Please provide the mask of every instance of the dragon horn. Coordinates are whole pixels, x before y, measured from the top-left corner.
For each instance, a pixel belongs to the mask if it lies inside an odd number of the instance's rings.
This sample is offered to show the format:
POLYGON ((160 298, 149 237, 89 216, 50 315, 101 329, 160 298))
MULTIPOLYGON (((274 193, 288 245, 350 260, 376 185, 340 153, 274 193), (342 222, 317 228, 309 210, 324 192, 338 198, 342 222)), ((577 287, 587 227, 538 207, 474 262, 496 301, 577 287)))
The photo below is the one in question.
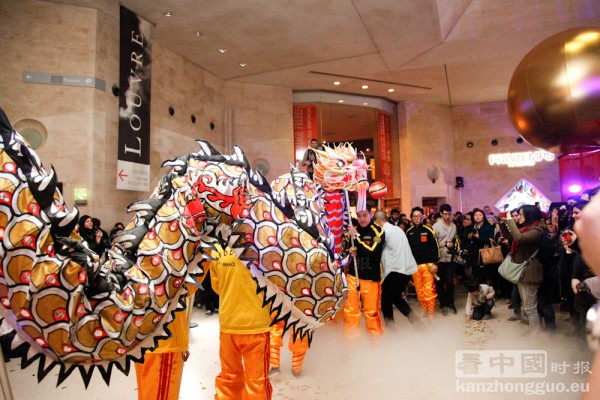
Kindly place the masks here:
POLYGON ((234 155, 233 153, 232 157, 233 160, 237 160, 243 163, 244 168, 247 170, 250 168, 250 164, 244 152, 239 146, 235 145, 233 146, 234 150, 234 155))
POLYGON ((56 236, 68 236, 75 228, 78 222, 79 216, 79 211, 75 206, 72 211, 68 214, 59 220, 58 223, 53 223, 53 225, 56 236))
POLYGON ((173 168, 173 170, 177 172, 180 175, 184 175, 187 171, 188 163, 189 159, 189 155, 185 155, 173 160, 168 160, 162 163, 161 166, 162 167, 168 166, 173 168))
POLYGON ((212 146, 208 141, 200 139, 195 140, 199 145, 200 146, 200 150, 199 154, 202 155, 208 156, 221 155, 221 153, 212 146))
POLYGON ((10 123, 8 118, 3 109, 0 106, 0 131, 5 132, 11 132, 14 130, 11 124, 10 123))
POLYGON ((29 183, 29 187, 34 197, 42 209, 46 209, 48 207, 53 203, 54 197, 54 193, 56 186, 57 182, 57 178, 53 167, 51 167, 51 172, 47 175, 39 175, 32 179, 29 183))
POLYGON ((130 204, 127 208, 127 212, 135 212, 138 216, 146 221, 146 223, 152 219, 156 214, 158 210, 167 200, 163 198, 158 198, 156 199, 147 199, 134 202, 130 204))

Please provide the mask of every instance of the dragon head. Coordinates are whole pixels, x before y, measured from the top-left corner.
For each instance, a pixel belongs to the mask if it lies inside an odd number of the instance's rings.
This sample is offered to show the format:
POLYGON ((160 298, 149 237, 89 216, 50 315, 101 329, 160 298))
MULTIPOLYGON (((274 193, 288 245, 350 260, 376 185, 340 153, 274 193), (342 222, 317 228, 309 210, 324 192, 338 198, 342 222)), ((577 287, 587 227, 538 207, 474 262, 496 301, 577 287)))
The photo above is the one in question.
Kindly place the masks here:
POLYGON ((354 191, 358 192, 358 196, 357 209, 364 209, 366 205, 366 196, 369 185, 367 174, 369 168, 364 157, 359 159, 355 148, 349 143, 331 146, 324 146, 324 150, 314 150, 317 156, 316 164, 314 166, 314 180, 322 185, 325 191, 334 191, 341 190, 354 191))

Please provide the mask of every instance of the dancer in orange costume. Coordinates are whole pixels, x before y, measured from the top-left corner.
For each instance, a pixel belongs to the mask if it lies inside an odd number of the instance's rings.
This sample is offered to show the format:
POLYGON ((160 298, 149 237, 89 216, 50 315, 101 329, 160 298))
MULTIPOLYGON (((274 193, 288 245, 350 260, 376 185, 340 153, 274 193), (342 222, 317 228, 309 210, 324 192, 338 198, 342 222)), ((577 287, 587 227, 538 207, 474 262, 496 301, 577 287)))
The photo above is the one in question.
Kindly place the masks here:
POLYGON ((371 209, 357 211, 358 226, 349 226, 348 232, 354 239, 354 248, 350 249, 357 262, 358 278, 352 265, 348 270, 348 295, 344 310, 344 337, 353 338, 358 336, 359 332, 361 309, 361 296, 362 298, 362 308, 368 333, 373 336, 380 336, 383 332, 380 314, 381 276, 381 258, 385 240, 384 230, 372 221, 371 209), (357 288, 357 277, 360 287, 360 297, 357 288))
POLYGON ((435 279, 437 276, 437 264, 439 257, 439 251, 437 238, 434 230, 423 223, 423 209, 416 207, 411 211, 411 218, 413 225, 407 230, 406 235, 413 255, 418 265, 418 270, 413 275, 413 281, 418 299, 421 304, 423 310, 423 314, 431 318, 435 310, 435 304, 437 295, 435 289, 435 279))
POLYGON ((220 349, 221 371, 215 382, 216 391, 215 400, 270 400, 272 396, 272 388, 268 377, 269 365, 269 350, 271 317, 267 308, 263 308, 263 300, 256 293, 256 285, 249 270, 241 262, 230 249, 215 245, 216 251, 212 252, 214 260, 211 264, 211 281, 213 289, 220 297, 219 321, 220 325, 220 349))
MULTIPOLYGON (((180 385, 183 371, 184 363, 189 358, 189 317, 191 313, 186 310, 175 313, 175 317, 172 323, 167 326, 172 336, 168 339, 159 341, 156 350, 144 353, 144 362, 135 364, 136 375, 138 390, 138 400, 177 400, 179 396, 180 385)), ((185 285, 189 292, 188 299, 192 299, 197 287, 190 285, 185 285)), ((192 301, 187 301, 188 307, 191 305, 192 301)))
MULTIPOLYGON (((294 376, 300 376, 305 354, 309 347, 307 335, 301 340, 299 336, 294 340, 294 332, 292 327, 290 334, 288 347, 292 354, 292 372, 294 376)), ((280 321, 272 326, 270 334, 270 359, 271 373, 275 373, 280 371, 280 352, 283 345, 283 334, 284 322, 280 321)))

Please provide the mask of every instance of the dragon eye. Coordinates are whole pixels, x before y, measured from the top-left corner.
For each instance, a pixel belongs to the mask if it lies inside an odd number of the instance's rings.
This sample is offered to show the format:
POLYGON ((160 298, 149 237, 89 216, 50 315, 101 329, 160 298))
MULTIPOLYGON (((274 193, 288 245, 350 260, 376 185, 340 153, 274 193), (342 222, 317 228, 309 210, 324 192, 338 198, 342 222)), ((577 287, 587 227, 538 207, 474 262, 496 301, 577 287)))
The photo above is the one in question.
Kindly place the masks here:
POLYGON ((340 160, 340 161, 337 162, 337 166, 341 168, 345 166, 345 163, 344 162, 340 160))

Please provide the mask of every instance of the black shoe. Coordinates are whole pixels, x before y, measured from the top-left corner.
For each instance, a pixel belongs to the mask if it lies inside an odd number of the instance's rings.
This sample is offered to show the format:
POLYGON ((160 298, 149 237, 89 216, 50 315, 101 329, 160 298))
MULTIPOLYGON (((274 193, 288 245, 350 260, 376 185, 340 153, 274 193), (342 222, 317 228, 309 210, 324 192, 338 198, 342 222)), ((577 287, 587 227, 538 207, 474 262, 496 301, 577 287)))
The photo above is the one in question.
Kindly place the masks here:
POLYGON ((457 310, 454 304, 450 305, 449 307, 455 315, 456 313, 457 315, 457 310))

